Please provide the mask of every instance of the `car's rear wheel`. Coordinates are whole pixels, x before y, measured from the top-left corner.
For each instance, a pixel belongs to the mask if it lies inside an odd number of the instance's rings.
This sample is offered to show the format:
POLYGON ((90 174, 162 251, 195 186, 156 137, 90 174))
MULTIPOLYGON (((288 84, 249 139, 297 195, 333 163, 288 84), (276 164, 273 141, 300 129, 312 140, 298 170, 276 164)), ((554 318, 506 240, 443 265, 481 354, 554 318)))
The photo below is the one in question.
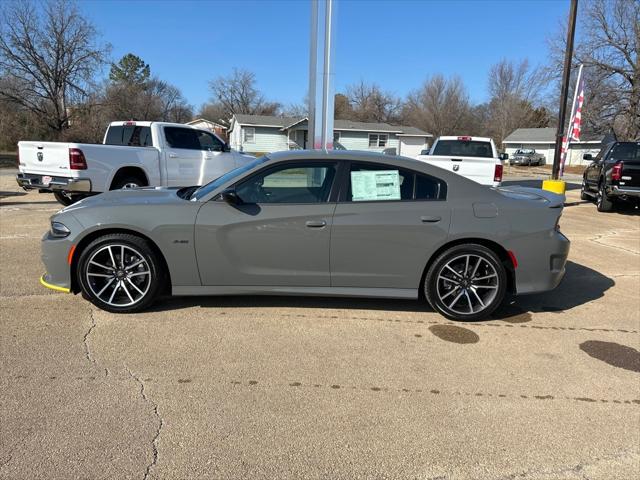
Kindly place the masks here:
POLYGON ((112 183, 111 190, 114 190, 130 188, 137 188, 142 186, 146 186, 146 181, 145 181, 139 177, 135 176, 127 176, 118 178, 112 183))
POLYGON ((476 244, 464 244, 450 248, 437 257, 430 267, 426 275, 424 284, 425 296, 433 308, 446 317, 455 320, 472 321, 487 318, 502 302, 506 293, 507 279, 506 270, 499 257, 489 248, 476 244))
POLYGON ((82 252, 78 262, 77 276, 83 295, 95 305, 104 310, 116 313, 130 313, 142 310, 150 306, 157 297, 162 288, 165 279, 162 263, 147 241, 137 236, 126 234, 109 234, 94 240, 82 252))
POLYGON ((86 195, 80 194, 67 194, 58 191, 54 191, 53 194, 56 200, 62 205, 67 206, 72 204, 86 197, 86 195))
POLYGON ((599 186, 598 193, 596 199, 596 204, 598 212, 612 212, 614 205, 613 200, 607 195, 604 181, 602 181, 599 186))

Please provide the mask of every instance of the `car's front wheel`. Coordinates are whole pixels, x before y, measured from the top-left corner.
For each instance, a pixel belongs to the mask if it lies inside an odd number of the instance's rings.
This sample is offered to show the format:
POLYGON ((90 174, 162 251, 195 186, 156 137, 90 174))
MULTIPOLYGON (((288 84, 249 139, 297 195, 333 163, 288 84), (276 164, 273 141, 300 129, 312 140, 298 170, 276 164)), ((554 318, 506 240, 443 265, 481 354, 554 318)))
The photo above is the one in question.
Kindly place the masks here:
POLYGON ((430 267, 426 275, 424 285, 425 295, 431 306, 445 317, 455 320, 472 321, 487 318, 503 301, 507 285, 507 276, 505 268, 500 259, 493 251, 486 247, 476 244, 464 244, 450 248, 437 257, 430 267))
POLYGON ((142 310, 150 306, 157 297, 164 283, 164 273, 162 263, 147 241, 137 236, 126 234, 110 234, 98 238, 89 244, 82 252, 79 259, 77 271, 77 278, 83 294, 87 298, 95 305, 104 310, 116 313, 130 313, 142 310))

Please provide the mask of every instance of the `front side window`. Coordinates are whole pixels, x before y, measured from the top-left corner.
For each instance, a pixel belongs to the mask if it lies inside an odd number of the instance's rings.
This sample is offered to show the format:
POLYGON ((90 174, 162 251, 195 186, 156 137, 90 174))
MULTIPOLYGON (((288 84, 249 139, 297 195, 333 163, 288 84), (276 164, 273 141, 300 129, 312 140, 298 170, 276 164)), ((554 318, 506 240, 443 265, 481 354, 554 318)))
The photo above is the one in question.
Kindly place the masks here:
POLYGON ((165 127, 164 130, 166 140, 168 145, 173 148, 195 150, 201 150, 201 145, 198 136, 199 131, 190 128, 170 127, 165 127))
POLYGON ((288 203, 292 204, 317 203, 327 202, 336 172, 336 164, 332 163, 312 164, 307 162, 299 164, 288 164, 268 169, 253 176, 237 185, 235 189, 238 196, 244 203, 288 203))
POLYGON ((255 143, 255 128, 251 127, 246 127, 244 128, 243 129, 243 133, 244 137, 243 139, 244 143, 255 143))
POLYGON ((341 139, 341 132, 339 131, 334 131, 333 134, 333 143, 339 143, 341 139))
POLYGON ((201 150, 210 151, 223 151, 223 142, 217 138, 217 137, 210 133, 202 131, 196 131, 201 150))
POLYGON ((349 175, 349 188, 346 200, 354 202, 402 200, 440 200, 446 198, 446 183, 434 177, 389 165, 351 163, 349 175))
POLYGON ((382 148, 386 147, 388 140, 388 135, 386 134, 369 134, 369 147, 372 148, 382 148))

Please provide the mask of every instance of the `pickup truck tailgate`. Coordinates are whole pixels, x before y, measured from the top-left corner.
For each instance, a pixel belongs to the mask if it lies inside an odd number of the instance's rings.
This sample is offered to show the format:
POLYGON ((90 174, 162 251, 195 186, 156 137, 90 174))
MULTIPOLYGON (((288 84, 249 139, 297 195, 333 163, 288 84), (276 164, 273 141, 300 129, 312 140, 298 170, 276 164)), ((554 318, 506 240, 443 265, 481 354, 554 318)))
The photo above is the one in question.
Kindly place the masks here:
POLYGON ((621 175, 621 179, 619 183, 620 188, 640 188, 640 159, 638 160, 628 160, 624 161, 622 170, 621 175))
POLYGON ((70 144, 54 142, 19 142, 19 171, 23 173, 56 176, 70 176, 69 161, 69 152, 70 144))
POLYGON ((471 157, 439 156, 437 155, 422 155, 417 157, 419 160, 458 174, 484 185, 490 185, 494 184, 495 167, 498 161, 493 158, 471 157))

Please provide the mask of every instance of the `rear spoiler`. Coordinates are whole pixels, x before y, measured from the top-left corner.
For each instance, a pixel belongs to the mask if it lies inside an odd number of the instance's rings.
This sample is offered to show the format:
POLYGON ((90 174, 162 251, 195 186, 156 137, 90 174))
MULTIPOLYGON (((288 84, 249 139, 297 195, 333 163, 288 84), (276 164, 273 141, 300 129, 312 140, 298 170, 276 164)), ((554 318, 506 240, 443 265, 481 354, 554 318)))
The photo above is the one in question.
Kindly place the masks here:
POLYGON ((516 198, 539 199, 547 202, 549 208, 563 208, 565 199, 565 195, 559 195, 552 192, 537 188, 517 186, 509 186, 507 187, 498 187, 496 190, 509 197, 516 198))

